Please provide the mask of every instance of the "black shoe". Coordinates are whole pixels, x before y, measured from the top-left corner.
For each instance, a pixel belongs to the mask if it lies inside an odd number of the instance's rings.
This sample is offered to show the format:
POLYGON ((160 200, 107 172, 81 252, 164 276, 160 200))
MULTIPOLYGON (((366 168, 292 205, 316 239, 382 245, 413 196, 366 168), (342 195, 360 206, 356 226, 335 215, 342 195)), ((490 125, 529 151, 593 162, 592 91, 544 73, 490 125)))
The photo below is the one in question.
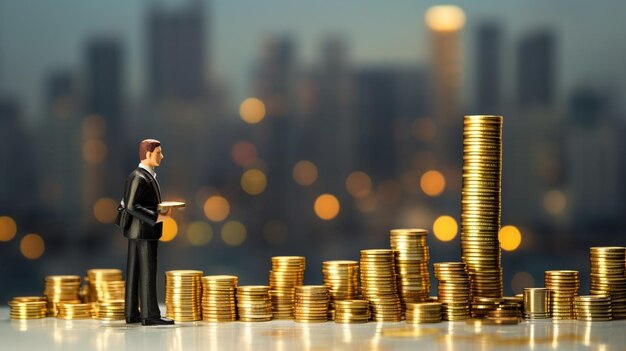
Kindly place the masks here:
POLYGON ((174 321, 170 319, 159 317, 155 317, 157 318, 147 318, 143 319, 142 317, 141 321, 142 325, 146 326, 157 325, 173 325, 174 321))
POLYGON ((138 316, 133 316, 129 317, 126 317, 126 323, 129 324, 137 323, 141 322, 141 318, 138 316))

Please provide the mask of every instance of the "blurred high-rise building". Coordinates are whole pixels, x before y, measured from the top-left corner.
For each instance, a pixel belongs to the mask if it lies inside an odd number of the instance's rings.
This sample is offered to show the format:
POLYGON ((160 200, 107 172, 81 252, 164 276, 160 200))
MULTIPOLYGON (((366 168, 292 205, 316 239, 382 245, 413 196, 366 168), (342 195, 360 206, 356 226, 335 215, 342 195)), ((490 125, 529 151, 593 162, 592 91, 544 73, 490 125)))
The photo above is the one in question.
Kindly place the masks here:
POLYGON ((476 68, 475 105, 477 113, 486 114, 501 114, 502 102, 502 75, 502 30, 500 25, 494 22, 486 22, 479 25, 477 32, 476 45, 475 49, 476 55, 476 68))
POLYGON ((555 39, 552 31, 548 30, 541 30, 528 34, 522 38, 517 48, 517 84, 518 102, 521 107, 545 106, 551 106, 555 102, 556 90, 556 70, 555 39))

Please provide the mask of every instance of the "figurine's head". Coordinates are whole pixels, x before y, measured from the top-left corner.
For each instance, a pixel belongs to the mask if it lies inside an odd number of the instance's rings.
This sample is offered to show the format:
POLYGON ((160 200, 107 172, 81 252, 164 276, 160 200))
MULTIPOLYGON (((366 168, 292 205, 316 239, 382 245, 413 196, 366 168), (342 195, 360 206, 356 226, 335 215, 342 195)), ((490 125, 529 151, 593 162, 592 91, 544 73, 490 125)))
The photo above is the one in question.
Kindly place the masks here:
POLYGON ((142 163, 147 166, 154 168, 159 166, 164 156, 162 152, 161 145, 160 141, 153 139, 146 139, 141 142, 139 148, 139 154, 141 162, 142 163))

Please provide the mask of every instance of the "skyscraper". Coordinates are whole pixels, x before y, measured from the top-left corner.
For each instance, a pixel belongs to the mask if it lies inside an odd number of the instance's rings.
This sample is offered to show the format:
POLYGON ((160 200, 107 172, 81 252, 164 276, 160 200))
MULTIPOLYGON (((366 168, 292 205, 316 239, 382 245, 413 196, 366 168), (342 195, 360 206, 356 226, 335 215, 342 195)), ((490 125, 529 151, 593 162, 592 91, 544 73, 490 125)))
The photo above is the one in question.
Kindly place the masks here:
POLYGON ((477 113, 488 114, 498 114, 501 107, 501 87, 502 46, 501 39, 501 29, 498 24, 491 22, 481 23, 477 31, 476 60, 476 73, 477 79, 475 101, 475 105, 477 113))
POLYGON ((517 66, 518 102, 521 107, 548 107, 553 105, 555 97, 555 75, 556 71, 555 60, 555 40, 552 32, 548 30, 543 30, 531 33, 521 39, 517 51, 517 66))

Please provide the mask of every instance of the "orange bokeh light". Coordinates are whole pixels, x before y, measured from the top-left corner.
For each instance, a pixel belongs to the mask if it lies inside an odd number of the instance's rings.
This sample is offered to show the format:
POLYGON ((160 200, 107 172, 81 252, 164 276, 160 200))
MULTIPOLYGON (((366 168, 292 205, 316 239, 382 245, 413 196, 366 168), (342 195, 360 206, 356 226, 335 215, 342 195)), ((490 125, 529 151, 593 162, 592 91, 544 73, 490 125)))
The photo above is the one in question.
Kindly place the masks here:
POLYGON ((209 197, 205 202, 203 208, 205 215, 209 220, 213 221, 218 222, 222 221, 227 218, 230 212, 230 206, 228 200, 223 197, 218 195, 214 195, 209 197))
POLYGON ((330 220, 336 217, 340 210, 340 204, 338 199, 334 195, 328 194, 321 194, 316 200, 314 204, 314 210, 318 217, 324 220, 330 220))
POLYGON ((420 180, 420 185, 423 192, 427 195, 433 197, 440 195, 444 191, 446 183, 444 176, 439 172, 435 170, 430 170, 423 174, 420 180))
POLYGON ((309 161, 304 160, 300 161, 294 166, 292 174, 294 179, 299 185, 306 186, 312 185, 317 179, 318 175, 318 171, 316 165, 309 161))

